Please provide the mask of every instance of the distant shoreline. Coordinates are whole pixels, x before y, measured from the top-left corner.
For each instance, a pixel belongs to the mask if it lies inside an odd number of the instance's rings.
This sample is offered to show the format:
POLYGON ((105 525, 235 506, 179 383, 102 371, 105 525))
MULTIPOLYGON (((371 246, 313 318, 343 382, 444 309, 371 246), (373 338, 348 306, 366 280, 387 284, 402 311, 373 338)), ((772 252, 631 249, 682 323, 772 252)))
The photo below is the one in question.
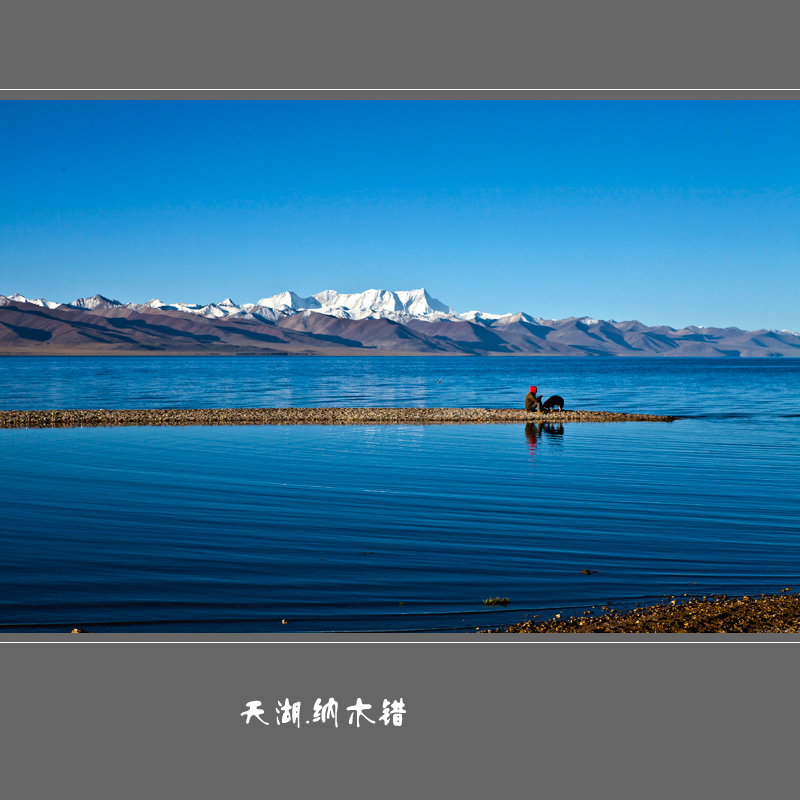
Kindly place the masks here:
POLYGON ((740 361, 800 361, 800 353, 796 356, 786 354, 753 356, 711 354, 703 355, 672 352, 658 353, 627 354, 604 353, 599 354, 577 353, 564 354, 549 352, 433 352, 406 350, 384 350, 368 348, 318 348, 314 350, 284 350, 242 347, 201 351, 173 350, 144 351, 140 350, 66 349, 50 349, 46 347, 16 348, 0 348, 0 357, 138 357, 142 358, 159 357, 215 358, 226 357, 310 357, 400 358, 405 357, 446 358, 548 358, 566 359, 675 360, 690 359, 740 361))
MULTIPOLYGON (((67 350, 48 350, 47 348, 15 349, 0 349, 0 357, 64 357, 68 358, 83 357, 135 357, 146 358, 171 357, 206 358, 291 357, 310 358, 321 357, 429 357, 464 358, 481 358, 484 354, 473 353, 397 351, 350 348, 343 349, 331 348, 322 348, 313 351, 305 350, 277 350, 262 348, 221 348, 213 350, 191 351, 177 349, 173 350, 144 351, 140 350, 96 350, 71 348, 67 350)), ((516 353, 492 354, 485 355, 509 357, 532 355, 537 356, 541 354, 516 353)), ((574 356, 564 356, 570 358, 574 356)))
POLYGON ((569 410, 547 413, 528 413, 521 409, 448 408, 372 408, 253 408, 231 409, 95 409, 73 410, 0 410, 0 428, 99 427, 138 426, 241 425, 354 425, 377 424, 473 424, 510 423, 557 424, 567 422, 615 422, 622 421, 671 422, 681 418, 676 416, 569 410))

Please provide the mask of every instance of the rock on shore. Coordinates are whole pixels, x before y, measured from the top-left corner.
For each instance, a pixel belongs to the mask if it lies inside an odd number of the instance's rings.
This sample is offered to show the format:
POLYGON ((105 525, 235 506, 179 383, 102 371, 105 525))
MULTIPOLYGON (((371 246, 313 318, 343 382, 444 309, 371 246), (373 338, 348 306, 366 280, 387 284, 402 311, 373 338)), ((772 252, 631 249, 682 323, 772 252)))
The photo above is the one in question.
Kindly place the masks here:
POLYGON ((83 427, 114 426, 244 425, 275 425, 306 424, 327 425, 352 424, 443 424, 600 422, 631 421, 671 422, 679 417, 639 414, 627 414, 611 412, 567 410, 549 413, 528 413, 521 409, 441 408, 272 408, 228 409, 173 409, 77 410, 0 410, 0 428, 83 427))

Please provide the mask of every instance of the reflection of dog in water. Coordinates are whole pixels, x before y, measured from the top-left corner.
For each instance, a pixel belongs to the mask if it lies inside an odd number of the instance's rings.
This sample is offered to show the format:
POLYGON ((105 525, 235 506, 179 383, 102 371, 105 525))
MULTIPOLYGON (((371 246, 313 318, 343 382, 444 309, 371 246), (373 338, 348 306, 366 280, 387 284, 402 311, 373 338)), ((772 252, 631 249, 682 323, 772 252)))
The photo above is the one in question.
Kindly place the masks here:
POLYGON ((563 436, 564 432, 563 424, 559 423, 558 424, 538 422, 530 422, 525 425, 525 435, 534 445, 537 438, 541 438, 543 432, 551 436, 563 436))
POLYGON ((558 395, 554 395, 542 404, 541 402, 541 409, 537 408, 537 410, 542 410, 546 412, 549 412, 556 408, 559 412, 563 410, 564 405, 564 401, 562 397, 558 395))

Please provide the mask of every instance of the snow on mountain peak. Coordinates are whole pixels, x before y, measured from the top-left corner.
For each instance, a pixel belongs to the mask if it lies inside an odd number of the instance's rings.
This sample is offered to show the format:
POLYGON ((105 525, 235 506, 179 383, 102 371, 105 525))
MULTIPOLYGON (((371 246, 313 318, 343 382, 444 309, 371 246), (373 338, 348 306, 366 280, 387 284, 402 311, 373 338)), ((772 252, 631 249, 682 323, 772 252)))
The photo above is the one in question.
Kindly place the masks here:
POLYGON ((84 310, 92 310, 100 308, 110 308, 123 305, 119 301, 110 299, 98 294, 87 298, 79 298, 70 304, 73 308, 84 310))
POLYGON ((255 305, 256 308, 272 309, 278 311, 283 309, 297 311, 312 308, 319 308, 320 304, 313 298, 302 298, 291 291, 285 291, 278 294, 260 299, 255 305))
MULTIPOLYGON (((384 318, 403 323, 414 319, 428 321, 447 319, 454 321, 469 321, 483 325, 508 324, 522 319, 531 320, 527 315, 497 315, 474 311, 459 315, 450 307, 431 296, 425 288, 411 290, 393 291, 381 289, 369 289, 360 293, 341 293, 330 288, 309 297, 302 297, 291 291, 286 291, 260 299, 255 303, 236 304, 229 296, 219 303, 200 304, 183 302, 166 303, 155 297, 144 304, 128 303, 129 308, 182 312, 213 318, 234 317, 272 322, 306 311, 311 311, 338 318, 358 320, 369 318, 384 318)), ((120 302, 98 294, 91 297, 78 299, 63 307, 83 310, 93 310, 123 306, 120 302)), ((8 302, 28 302, 54 309, 61 304, 43 300, 30 300, 21 295, 15 294, 8 297, 8 302)))
POLYGON ((27 303, 51 309, 57 308, 60 304, 52 301, 48 301, 42 298, 34 299, 30 299, 18 293, 15 293, 6 297, 1 295, 0 296, 5 302, 0 302, 0 305, 4 305, 8 302, 14 302, 27 303))
POLYGON ((397 292, 396 295, 403 304, 405 311, 412 315, 420 315, 427 316, 438 313, 446 315, 450 315, 454 314, 453 309, 445 305, 431 296, 424 288, 418 290, 397 292))
POLYGON ((453 310, 430 296, 425 289, 397 292, 378 289, 371 289, 357 294, 341 294, 333 290, 326 290, 312 296, 320 305, 321 313, 331 313, 339 309, 344 310, 350 318, 359 319, 375 316, 391 318, 402 317, 425 317, 433 315, 453 315, 453 310))
POLYGON ((345 294, 329 288, 309 297, 301 297, 290 290, 259 300, 252 312, 262 317, 283 316, 309 310, 314 310, 326 315, 343 318, 360 319, 371 317, 383 317, 393 319, 450 315, 454 314, 452 309, 431 297, 425 289, 395 292, 381 289, 370 289, 360 293, 345 294))
MULTIPOLYGON (((30 299, 20 294, 0 295, 0 307, 15 303, 31 304, 53 310, 66 311, 99 311, 123 307, 137 311, 179 312, 214 319, 233 319, 275 323, 293 315, 315 313, 337 318, 354 320, 384 319, 403 324, 415 321, 428 322, 445 321, 470 323, 497 330, 500 335, 527 335, 531 331, 519 333, 518 326, 559 326, 559 330, 575 327, 581 332, 592 326, 601 325, 598 331, 602 334, 609 325, 624 333, 641 333, 656 330, 661 334, 676 333, 675 329, 664 326, 655 329, 635 320, 621 321, 610 320, 605 322, 588 316, 563 320, 547 320, 520 312, 513 314, 494 314, 478 311, 459 313, 430 295, 425 288, 411 290, 393 291, 381 289, 369 289, 360 293, 341 293, 330 288, 309 297, 302 297, 289 290, 261 299, 256 303, 236 304, 229 296, 219 303, 204 304, 180 302, 169 304, 155 298, 143 304, 133 303, 124 304, 99 294, 64 304, 43 299, 30 299)), ((704 337, 743 333, 737 328, 720 329, 694 325, 680 329, 681 335, 699 334, 704 337)), ((799 337, 799 333, 784 329, 763 331, 765 335, 799 337)))

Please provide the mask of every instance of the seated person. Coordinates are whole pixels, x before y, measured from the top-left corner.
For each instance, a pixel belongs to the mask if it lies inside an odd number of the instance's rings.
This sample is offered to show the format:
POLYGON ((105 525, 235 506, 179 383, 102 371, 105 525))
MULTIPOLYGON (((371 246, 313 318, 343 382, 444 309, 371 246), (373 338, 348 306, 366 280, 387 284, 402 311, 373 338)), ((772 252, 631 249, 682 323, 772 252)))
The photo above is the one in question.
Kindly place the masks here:
POLYGON ((525 401, 525 412, 540 412, 543 410, 541 402, 541 395, 536 396, 537 386, 531 386, 529 392, 526 396, 525 401))

